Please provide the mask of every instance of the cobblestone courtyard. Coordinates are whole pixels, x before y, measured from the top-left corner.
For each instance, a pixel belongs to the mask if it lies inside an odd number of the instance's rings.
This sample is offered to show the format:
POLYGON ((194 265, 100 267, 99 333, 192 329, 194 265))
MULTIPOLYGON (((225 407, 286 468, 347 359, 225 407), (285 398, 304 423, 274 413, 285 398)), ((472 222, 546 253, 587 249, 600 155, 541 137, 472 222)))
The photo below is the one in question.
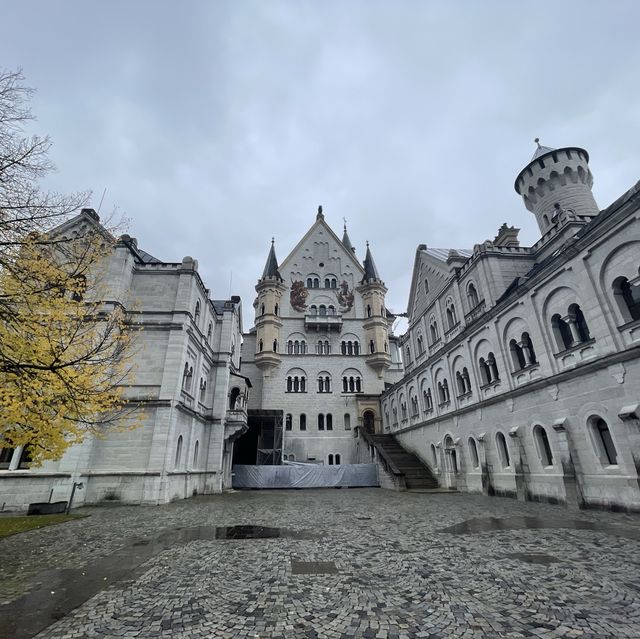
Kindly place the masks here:
POLYGON ((39 639, 118 637, 206 638, 211 637, 441 638, 530 637, 606 638, 640 637, 640 517, 598 512, 571 513, 561 507, 466 495, 395 493, 377 489, 345 490, 239 492, 213 497, 202 497, 158 507, 110 507, 81 509, 90 517, 2 539, 0 637, 28 637, 29 618, 40 619, 39 639), (280 527, 305 533, 268 539, 216 539, 212 527, 238 525, 280 527), (63 605, 75 597, 88 600, 67 615, 63 605), (466 529, 442 530, 478 518, 466 529), (576 520, 593 529, 576 528, 576 520), (10 618, 16 619, 16 629, 10 630, 10 618), (47 599, 62 602, 57 609, 47 599))

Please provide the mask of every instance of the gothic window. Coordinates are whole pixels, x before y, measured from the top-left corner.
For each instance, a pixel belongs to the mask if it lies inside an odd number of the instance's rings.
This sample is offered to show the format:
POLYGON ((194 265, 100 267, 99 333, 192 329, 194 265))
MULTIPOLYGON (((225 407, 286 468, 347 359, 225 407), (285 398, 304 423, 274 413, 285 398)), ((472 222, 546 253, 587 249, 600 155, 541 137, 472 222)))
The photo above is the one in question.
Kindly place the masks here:
POLYGON ((200 397, 199 399, 202 404, 205 400, 207 383, 206 380, 205 380, 201 378, 200 381, 200 397))
POLYGON ((474 309, 479 303, 479 299, 476 287, 473 283, 470 283, 467 288, 467 298, 470 309, 474 309))
POLYGON ((276 339, 275 341, 274 339, 272 347, 273 352, 277 352, 278 343, 276 339))
POLYGON ((183 442, 183 438, 181 434, 178 438, 176 446, 175 460, 174 467, 177 468, 180 466, 181 460, 183 442))
POLYGON ((262 352, 263 350, 263 341, 261 338, 259 341, 259 352, 262 352))
POLYGON ((345 412, 343 420, 344 424, 344 429, 347 430, 351 430, 351 425, 350 414, 345 412))
POLYGON ((207 341, 210 341, 212 336, 213 326, 211 322, 209 322, 207 332, 207 341))
POLYGON ((330 413, 326 415, 326 430, 329 431, 333 430, 332 415, 330 413))
POLYGON ((369 347, 371 355, 375 353, 375 344, 373 340, 370 340, 369 347))
POLYGON ((199 299, 196 303, 195 307, 195 311, 194 315, 195 317, 195 321, 197 322, 200 316, 201 308, 199 299))
POLYGON ((299 420, 299 427, 300 431, 306 431, 306 414, 301 414, 299 420))
POLYGON ((590 421, 597 454, 602 464, 611 465, 615 465, 618 463, 617 458, 617 451, 607 424, 601 417, 593 417, 590 421))
POLYGON ((319 431, 325 429, 325 418, 324 414, 318 414, 317 421, 317 426, 319 431))
POLYGON ((199 442, 197 439, 194 446, 193 461, 193 467, 196 468, 198 464, 199 448, 199 442))
POLYGON ((279 309, 279 305, 276 303, 274 307, 274 315, 278 316, 279 309))
POLYGON ((449 330, 453 329, 457 323, 457 318, 456 314, 455 307, 452 301, 450 301, 446 309, 446 315, 448 327, 449 330))
POLYGON ((614 298, 623 317, 625 323, 638 320, 640 319, 640 284, 637 280, 633 285, 626 277, 617 277, 613 283, 613 288, 614 298))
POLYGON ((291 431, 292 429, 292 415, 288 413, 285 417, 285 430, 287 431, 291 431))
POLYGON ((503 468, 508 468, 510 465, 510 458, 508 448, 504 434, 499 431, 496 436, 496 445, 500 462, 503 468))
POLYGON ((479 458, 477 446, 475 439, 473 437, 469 437, 468 443, 472 464, 474 468, 478 468, 480 464, 479 462, 479 458))
POLYGON ((192 380, 193 374, 193 367, 186 363, 185 364, 183 373, 182 386, 183 390, 190 391, 191 387, 192 380))
POLYGON ((553 466, 553 456, 550 444, 546 430, 541 425, 536 425, 533 432, 542 466, 553 466))

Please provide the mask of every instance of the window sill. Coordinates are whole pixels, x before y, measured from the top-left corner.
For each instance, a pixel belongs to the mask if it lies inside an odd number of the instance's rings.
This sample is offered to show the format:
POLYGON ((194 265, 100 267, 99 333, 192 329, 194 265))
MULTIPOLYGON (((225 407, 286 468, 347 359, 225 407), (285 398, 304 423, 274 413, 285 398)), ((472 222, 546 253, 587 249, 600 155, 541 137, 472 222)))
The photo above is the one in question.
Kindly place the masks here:
POLYGON ((306 394, 309 392, 307 391, 285 391, 286 394, 306 394))
POLYGON ((569 348, 554 354, 554 358, 558 359, 571 353, 578 351, 584 347, 593 345, 596 341, 594 337, 592 339, 579 343, 570 347, 569 348))
POLYGON ((627 330, 633 328, 640 327, 640 319, 636 319, 638 320, 632 320, 622 325, 617 327, 619 331, 627 330))
POLYGON ((446 401, 438 404, 439 408, 445 408, 449 406, 450 406, 451 402, 450 400, 448 401, 446 401))
POLYGON ((502 380, 498 379, 490 382, 486 384, 480 386, 480 389, 483 390, 493 387, 499 386, 501 381, 502 380))
POLYGON ((457 399, 464 399, 468 398, 472 396, 472 391, 468 391, 462 394, 458 395, 457 394, 457 399))
POLYGON ((511 374, 513 378, 514 377, 524 372, 528 372, 536 369, 539 368, 539 362, 535 362, 535 363, 529 365, 515 371, 511 374))

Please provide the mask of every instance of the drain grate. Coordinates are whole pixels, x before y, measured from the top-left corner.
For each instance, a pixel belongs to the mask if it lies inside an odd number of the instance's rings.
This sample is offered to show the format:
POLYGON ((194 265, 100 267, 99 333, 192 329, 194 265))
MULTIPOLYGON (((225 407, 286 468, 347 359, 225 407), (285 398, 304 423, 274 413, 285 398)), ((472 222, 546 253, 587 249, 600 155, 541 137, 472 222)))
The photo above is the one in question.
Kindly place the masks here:
POLYGON ((316 561, 303 561, 291 560, 292 575, 311 575, 336 574, 339 572, 333 561, 326 562, 316 561))

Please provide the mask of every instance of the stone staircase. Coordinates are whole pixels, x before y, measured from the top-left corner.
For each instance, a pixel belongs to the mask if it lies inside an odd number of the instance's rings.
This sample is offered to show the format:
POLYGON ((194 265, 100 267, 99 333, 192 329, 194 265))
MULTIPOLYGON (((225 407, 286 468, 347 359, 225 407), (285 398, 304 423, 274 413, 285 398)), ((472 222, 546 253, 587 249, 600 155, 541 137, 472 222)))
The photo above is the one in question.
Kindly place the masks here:
POLYGON ((393 468, 395 474, 400 474, 403 478, 407 489, 439 489, 438 481, 427 466, 415 455, 405 450, 397 441, 393 435, 385 434, 369 435, 368 433, 366 437, 375 448, 379 457, 385 459, 389 467, 393 468))

